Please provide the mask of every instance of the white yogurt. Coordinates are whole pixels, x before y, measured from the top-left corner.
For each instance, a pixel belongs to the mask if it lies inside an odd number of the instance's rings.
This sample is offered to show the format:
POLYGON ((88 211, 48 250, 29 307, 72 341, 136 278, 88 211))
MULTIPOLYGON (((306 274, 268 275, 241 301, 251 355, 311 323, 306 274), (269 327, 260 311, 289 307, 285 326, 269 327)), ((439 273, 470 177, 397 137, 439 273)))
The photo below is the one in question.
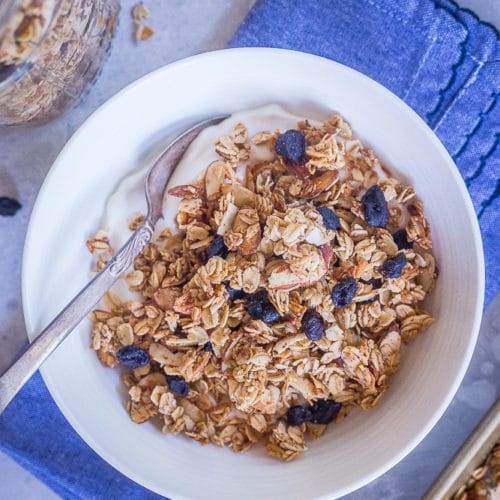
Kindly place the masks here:
MULTIPOLYGON (((304 115, 294 114, 275 104, 270 104, 258 108, 237 112, 219 124, 209 127, 202 131, 189 147, 174 172, 168 184, 168 188, 183 184, 189 184, 200 178, 211 163, 219 158, 215 151, 215 143, 221 136, 230 134, 238 122, 244 124, 248 131, 249 138, 262 131, 288 130, 297 126, 297 122, 307 119, 314 125, 318 125, 329 116, 308 110, 304 115)), ((144 189, 144 181, 150 165, 148 165, 123 179, 107 201, 105 212, 100 227, 108 233, 111 245, 117 250, 126 242, 131 233, 128 227, 128 220, 137 215, 146 213, 146 203, 144 189)), ((179 199, 165 194, 163 208, 163 218, 156 224, 155 236, 167 227, 175 231, 175 219, 178 209, 179 199)), ((252 144, 248 164, 271 159, 272 155, 267 145, 257 146, 252 144)), ((112 291, 125 300, 140 300, 140 295, 129 290, 124 280, 118 280, 112 291)), ((237 173, 244 176, 244 165, 237 173)))
MULTIPOLYGON (((291 113, 277 104, 270 104, 250 110, 235 113, 219 124, 203 130, 190 146, 179 163, 168 184, 169 188, 179 185, 191 183, 200 177, 211 163, 219 158, 215 151, 214 145, 221 136, 230 134, 237 123, 242 123, 246 127, 250 138, 259 132, 266 130, 273 131, 277 129, 284 131, 291 128, 296 128, 298 121, 302 121, 307 117, 312 124, 320 124, 311 119, 310 111, 306 116, 291 113)), ((149 165, 122 180, 115 191, 108 199, 101 227, 109 233, 111 243, 114 248, 120 248, 131 234, 128 228, 128 219, 133 216, 146 213, 146 204, 144 190, 144 182, 149 165)), ((157 234, 167 227, 175 229, 175 220, 179 199, 166 194, 164 201, 163 219, 158 222, 156 229, 157 234)), ((267 145, 258 146, 252 145, 250 153, 249 164, 270 159, 272 155, 267 145)), ((320 120, 325 117, 315 116, 320 120)))

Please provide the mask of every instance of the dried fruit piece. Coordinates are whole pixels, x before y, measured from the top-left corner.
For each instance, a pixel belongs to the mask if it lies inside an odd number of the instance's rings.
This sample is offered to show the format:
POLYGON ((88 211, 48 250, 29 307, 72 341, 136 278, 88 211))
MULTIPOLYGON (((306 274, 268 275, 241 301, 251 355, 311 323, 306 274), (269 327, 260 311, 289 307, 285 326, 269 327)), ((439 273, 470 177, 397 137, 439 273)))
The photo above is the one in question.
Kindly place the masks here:
POLYGON ((279 319, 280 315, 274 306, 270 301, 266 290, 262 290, 250 296, 247 307, 247 310, 252 319, 264 321, 266 323, 270 323, 279 319))
POLYGON ((14 216, 21 207, 21 204, 15 199, 8 197, 0 197, 0 216, 14 216))
POLYGON ((0 63, 0 81, 4 80, 11 76, 11 74, 15 72, 16 68, 16 65, 12 64, 8 65, 0 63))
POLYGON ((332 298, 333 302, 336 307, 345 307, 349 305, 352 301, 356 293, 357 289, 357 283, 354 278, 350 277, 338 283, 333 287, 332 294, 332 298))
POLYGON ((310 421, 312 416, 311 411, 307 408, 296 405, 298 406, 293 406, 289 408, 286 414, 287 420, 288 425, 297 426, 301 425, 306 422, 310 421))
POLYGON ((413 247, 413 242, 408 241, 408 238, 407 233, 405 229, 401 229, 397 231, 392 235, 395 242, 399 250, 410 249, 413 247))
POLYGON ((312 341, 316 341, 320 340, 323 335, 324 331, 324 323, 323 319, 320 314, 316 312, 311 310, 307 310, 304 314, 301 321, 301 325, 305 335, 312 341))
POLYGON ((124 347, 117 351, 116 356, 120 363, 125 366, 133 369, 141 367, 147 365, 150 361, 150 357, 148 353, 144 350, 134 345, 129 345, 124 347))
POLYGON ((389 219, 389 210, 382 190, 379 185, 374 185, 366 191, 361 200, 365 213, 365 219, 368 224, 377 227, 386 227, 389 219))
POLYGON ((277 139, 275 145, 275 149, 278 154, 292 161, 299 161, 304 156, 306 147, 305 138, 302 133, 297 130, 291 129, 280 135, 277 139))
POLYGON ((373 289, 377 289, 381 288, 382 284, 383 284, 383 280, 379 278, 372 278, 368 280, 360 279, 359 281, 365 284, 367 284, 371 285, 373 289))
POLYGON ((322 215, 323 222, 326 228, 332 230, 338 230, 340 227, 340 220, 336 213, 331 209, 327 207, 320 207, 316 210, 322 215))
MULTIPOLYGON (((412 198, 411 205, 405 200, 407 188, 382 167, 373 152, 352 138, 349 127, 337 116, 319 129, 305 122, 296 126, 309 144, 305 156, 296 162, 272 152, 278 131, 259 150, 269 149, 272 157, 235 170, 247 155, 246 132, 242 125, 215 146, 222 158, 210 166, 204 178, 170 191, 180 198, 177 234, 165 229, 159 241, 151 242, 134 261, 134 270, 126 277, 130 289, 141 296, 136 303, 109 300, 108 310, 94 311, 92 345, 104 365, 117 366, 116 352, 123 346, 135 343, 150 354, 152 362, 124 376, 129 389, 131 418, 138 423, 158 415, 165 433, 182 433, 205 444, 209 442, 241 452, 264 440, 270 455, 289 461, 305 450, 305 437, 319 437, 329 422, 339 422, 350 408, 370 409, 378 404, 399 364, 401 346, 434 321, 420 306, 437 273, 432 254, 420 250, 429 234, 422 207, 412 198), (390 229, 369 226, 361 199, 367 188, 381 181, 384 196, 391 205, 390 229), (398 253, 399 227, 420 251, 405 251, 409 263, 399 279, 390 280, 382 271, 398 253)), ((112 254, 106 235, 95 236, 101 264, 112 254)))
POLYGON ((225 245, 223 236, 218 235, 214 238, 209 247, 207 255, 208 259, 209 259, 215 256, 218 256, 224 259, 228 256, 229 251, 226 245, 225 245))
POLYGON ((387 259, 382 266, 381 272, 388 278, 397 278, 401 276, 403 269, 407 263, 406 257, 404 253, 400 253, 392 258, 387 259))
POLYGON ((174 375, 167 375, 166 377, 168 385, 171 391, 176 394, 183 396, 187 396, 189 392, 189 385, 182 377, 174 375))
POLYGON ((317 399, 313 404, 310 409, 311 415, 311 422, 317 424, 329 424, 335 419, 339 412, 342 406, 341 404, 333 400, 329 399, 317 399))
POLYGON ((236 300, 245 298, 247 295, 245 291, 241 289, 232 288, 229 284, 229 281, 225 281, 224 284, 228 292, 230 300, 236 300))

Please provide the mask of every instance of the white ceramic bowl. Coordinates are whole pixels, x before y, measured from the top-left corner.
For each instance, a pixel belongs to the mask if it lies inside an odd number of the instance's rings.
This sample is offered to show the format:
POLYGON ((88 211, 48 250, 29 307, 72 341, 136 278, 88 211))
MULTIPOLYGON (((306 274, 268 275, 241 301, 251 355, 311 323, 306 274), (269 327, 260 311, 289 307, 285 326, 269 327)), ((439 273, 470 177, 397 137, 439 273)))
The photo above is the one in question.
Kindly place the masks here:
POLYGON ((425 203, 440 271, 438 284, 426 306, 439 319, 434 326, 415 340, 403 356, 402 364, 380 406, 369 412, 355 412, 340 425, 334 425, 296 461, 284 464, 267 457, 262 449, 235 456, 231 451, 198 444, 182 437, 164 436, 151 424, 137 425, 131 422, 124 408, 125 393, 116 371, 103 368, 89 347, 89 321, 84 321, 42 368, 42 375, 57 404, 77 432, 105 460, 138 483, 170 498, 234 499, 327 498, 343 495, 366 484, 393 466, 418 444, 442 415, 462 380, 476 341, 481 314, 484 283, 481 241, 472 205, 455 165, 435 135, 411 109, 386 89, 356 71, 325 59, 296 52, 271 49, 235 49, 194 56, 153 72, 126 88, 95 112, 66 145, 53 166, 39 194, 29 226, 23 265, 23 297, 26 323, 32 339, 87 281, 90 259, 83 243, 96 229, 108 195, 123 176, 154 157, 167 135, 202 117, 277 101, 294 108, 319 107, 339 111, 354 126, 355 132, 389 164, 408 178, 425 203))

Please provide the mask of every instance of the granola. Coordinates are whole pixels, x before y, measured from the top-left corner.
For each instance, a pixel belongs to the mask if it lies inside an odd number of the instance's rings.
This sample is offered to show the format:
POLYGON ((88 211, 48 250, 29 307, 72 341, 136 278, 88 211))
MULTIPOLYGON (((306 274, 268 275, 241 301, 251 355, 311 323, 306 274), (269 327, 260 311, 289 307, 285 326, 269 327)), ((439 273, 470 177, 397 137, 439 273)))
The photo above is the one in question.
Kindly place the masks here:
POLYGON ((143 41, 149 39, 155 33, 152 27, 144 23, 144 19, 150 17, 150 11, 144 4, 140 3, 133 7, 131 13, 134 24, 134 35, 135 41, 143 41))
POLYGON ((493 448, 486 459, 483 464, 472 472, 470 476, 464 484, 456 491, 452 497, 453 500, 494 500, 500 492, 500 441, 493 448))
MULTIPOLYGON (((140 300, 126 301, 109 292, 104 308, 93 311, 92 347, 104 365, 113 368, 120 363, 132 367, 123 378, 129 390, 128 410, 133 421, 141 423, 153 418, 162 422, 164 433, 183 434, 204 444, 211 443, 240 452, 262 442, 270 455, 288 462, 307 449, 307 441, 320 437, 329 422, 340 423, 356 406, 366 410, 376 406, 389 386, 391 375, 399 368, 402 346, 435 321, 420 305, 434 285, 437 276, 428 223, 414 189, 395 178, 370 149, 354 137, 348 123, 336 115, 319 127, 300 121, 294 134, 264 131, 249 139, 245 124, 238 124, 233 132, 220 138, 214 146, 220 159, 208 166, 204 178, 169 190, 170 196, 179 197, 176 233, 166 228, 155 242, 148 244, 126 277, 129 288, 140 295, 140 300), (371 211, 387 210, 387 223, 378 227, 366 222, 366 192, 375 186, 382 191, 371 211), (247 163, 252 146, 265 144, 273 155, 269 161, 247 163)), ((112 242, 102 232, 87 243, 101 269, 113 253, 112 242)), ((134 219, 129 227, 135 228, 141 219, 134 219)))
POLYGON ((20 64, 26 60, 29 54, 40 41, 49 23, 56 3, 55 0, 22 0, 18 9, 11 18, 5 27, 0 37, 0 65, 5 65, 7 66, 20 64))

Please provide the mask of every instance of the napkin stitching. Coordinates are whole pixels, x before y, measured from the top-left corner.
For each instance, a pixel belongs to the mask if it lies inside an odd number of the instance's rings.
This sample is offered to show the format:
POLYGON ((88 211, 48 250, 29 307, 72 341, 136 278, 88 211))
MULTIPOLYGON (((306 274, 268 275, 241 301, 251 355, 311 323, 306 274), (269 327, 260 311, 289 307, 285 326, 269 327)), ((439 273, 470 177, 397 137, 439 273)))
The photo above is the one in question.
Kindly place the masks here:
MULTIPOLYGON (((484 25, 490 28, 495 34, 498 39, 500 37, 500 33, 494 25, 479 18, 477 14, 473 11, 465 7, 461 7, 457 4, 455 0, 446 0, 455 7, 455 11, 461 11, 466 13, 472 17, 479 23, 484 25)), ((442 8, 449 10, 444 4, 442 8)), ((433 0, 441 2, 443 0, 433 0)))
POLYGON ((442 111, 440 115, 437 116, 437 120, 432 127, 434 131, 437 131, 453 107, 456 102, 461 98, 466 90, 476 81, 479 74, 481 70, 484 66, 484 61, 480 61, 471 73, 467 78, 463 85, 458 89, 452 97, 449 102, 442 111))
POLYGON ((486 165, 486 161, 491 157, 496 150, 498 146, 500 134, 498 132, 495 136, 495 141, 487 153, 481 155, 479 165, 475 172, 473 173, 464 180, 468 188, 470 187, 471 183, 481 175, 486 165))
MULTIPOLYGON (((469 15, 478 23, 490 29, 498 40, 500 35, 495 26, 483 21, 473 12, 468 9, 459 7, 454 0, 436 0, 432 0, 435 5, 449 13, 459 24, 463 26, 466 32, 466 37, 460 45, 462 52, 459 62, 452 69, 452 76, 447 86, 439 93, 440 97, 434 110, 426 115, 426 119, 435 132, 438 130, 457 102, 464 94, 469 87, 474 84, 485 65, 495 61, 488 60, 495 53, 491 51, 482 58, 477 58, 473 54, 467 53, 466 45, 470 39, 470 31, 467 24, 461 17, 464 13, 469 15), (438 114, 439 108, 444 100, 446 91, 450 89, 455 82, 459 67, 464 63, 467 56, 478 65, 476 67, 467 78, 463 85, 460 86, 442 111, 440 115, 438 114)), ((465 139, 459 149, 460 153, 467 148, 468 145, 478 127, 476 125, 471 132, 467 134, 465 139)), ((484 117, 484 109, 488 108, 486 113, 494 107, 496 100, 498 96, 496 94, 490 108, 490 103, 482 110, 478 116, 480 126, 484 117)))
POLYGON ((453 155, 453 159, 456 161, 466 149, 470 141, 482 125, 483 121, 494 108, 498 98, 499 94, 494 92, 490 94, 491 100, 480 113, 478 116, 478 119, 473 129, 465 136, 465 140, 458 151, 453 155))
POLYGON ((456 63, 451 66, 451 75, 446 85, 439 92, 439 98, 434 108, 426 114, 426 120, 432 127, 432 120, 436 118, 437 113, 443 102, 445 97, 445 93, 453 86, 457 77, 459 67, 464 63, 466 55, 466 46, 470 38, 470 32, 465 22, 455 13, 446 8, 436 0, 432 0, 435 8, 443 10, 449 14, 464 28, 466 35, 464 39, 459 45, 460 49, 460 56, 456 63))
MULTIPOLYGON (((382 7, 373 0, 367 0, 367 3, 374 7, 381 12, 391 17, 395 20, 401 22, 404 26, 408 26, 408 20, 406 20, 390 11, 382 7)), ((427 31, 423 30, 418 27, 414 25, 409 26, 414 30, 420 33, 425 36, 427 36, 427 31)), ((434 0, 433 1, 435 4, 434 0)))
MULTIPOLYGON (((496 185, 495 189, 488 199, 484 201, 481 205, 481 207, 478 213, 478 219, 480 220, 482 217, 484 213, 489 207, 500 195, 500 179, 498 179, 496 185)), ((497 145, 498 143, 498 139, 496 143, 497 145)))
MULTIPOLYGON (((428 124, 433 128, 432 121, 433 117, 438 111, 444 100, 446 91, 450 89, 456 80, 459 67, 464 63, 466 55, 466 46, 469 40, 470 34, 468 27, 455 13, 439 3, 439 0, 431 0, 435 10, 441 10, 452 16, 463 28, 465 32, 465 38, 459 43, 460 51, 460 55, 457 61, 450 68, 451 74, 445 86, 439 90, 437 103, 432 110, 425 114, 425 118, 428 124)), ((429 40, 428 31, 424 31, 413 25, 408 24, 409 21, 404 19, 379 5, 373 0, 367 0, 368 4, 374 7, 378 10, 416 31, 422 34, 429 40)), ((432 38, 432 42, 426 51, 412 80, 405 94, 403 99, 406 99, 427 59, 431 49, 435 44, 438 35, 435 33, 432 38)), ((443 112, 446 112, 452 103, 450 103, 443 112)), ((435 117, 441 122, 441 116, 435 117)))
POLYGON ((434 34, 431 39, 431 44, 427 48, 425 53, 422 58, 418 67, 405 93, 404 94, 403 99, 406 100, 416 81, 430 54, 431 50, 434 46, 437 40, 437 36, 438 35, 434 34))
POLYGON ((484 61, 482 61, 479 59, 471 54, 467 54, 471 59, 477 63, 481 63, 482 62, 484 66, 485 65, 492 64, 500 62, 500 59, 496 59, 484 61))

